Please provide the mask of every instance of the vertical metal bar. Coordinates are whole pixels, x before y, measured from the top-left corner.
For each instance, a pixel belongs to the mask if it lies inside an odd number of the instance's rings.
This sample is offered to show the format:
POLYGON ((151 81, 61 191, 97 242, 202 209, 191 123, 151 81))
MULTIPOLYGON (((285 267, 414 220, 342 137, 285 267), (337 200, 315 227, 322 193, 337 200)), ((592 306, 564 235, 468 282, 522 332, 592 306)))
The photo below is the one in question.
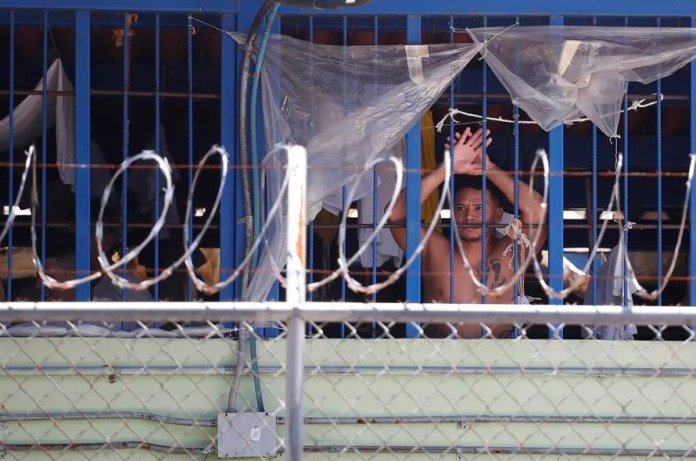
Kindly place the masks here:
MULTIPOLYGON (((193 179, 193 165, 194 161, 193 152, 193 125, 194 121, 193 114, 193 88, 192 33, 193 28, 191 16, 188 17, 187 38, 187 98, 188 120, 188 163, 187 190, 190 190, 193 179)), ((193 212, 185 225, 189 227, 188 245, 191 245, 193 233, 193 212)), ((187 300, 190 301, 193 299, 193 288, 191 279, 187 277, 187 300)))
MULTIPOLYGON (((308 250, 309 254, 309 258, 308 262, 309 270, 310 283, 314 281, 314 231, 314 221, 310 222, 309 237, 309 245, 308 250)), ((309 39, 310 43, 314 44, 314 16, 309 16, 308 20, 309 22, 309 39)), ((310 64, 309 64, 311 84, 314 85, 314 76, 313 72, 314 66, 314 60, 313 55, 310 58, 310 64)), ((307 334, 311 337, 315 332, 311 323, 306 325, 307 334)), ((314 291, 308 293, 309 300, 314 302, 314 291)), ((311 107, 314 107, 315 101, 313 91, 311 95, 311 107)), ((315 127, 313 119, 310 121, 312 133, 315 127)), ((343 333, 344 328, 343 324, 341 324, 341 337, 345 336, 343 333)))
MULTIPOLYGON (((129 51, 130 44, 129 37, 129 17, 128 13, 124 13, 123 26, 123 52, 122 56, 123 64, 123 85, 122 108, 123 112, 122 155, 122 160, 126 160, 129 154, 129 85, 130 75, 129 70, 130 66, 129 51)), ((122 176, 122 204, 121 255, 125 255, 127 250, 128 203, 127 201, 128 181, 128 170, 125 170, 122 176)), ((121 297, 124 302, 126 294, 125 290, 121 290, 121 297)), ((121 276, 125 277, 126 268, 124 265, 121 276)))
MULTIPOLYGON (((160 33, 160 15, 156 13, 155 18, 155 152, 161 155, 160 148, 160 122, 160 33)), ((154 212, 154 220, 158 219, 160 212, 160 171, 154 170, 155 177, 154 212)), ((153 277, 159 276, 159 255, 160 245, 159 234, 155 237, 154 246, 154 270, 153 277)), ((153 295, 155 300, 159 300, 159 284, 155 284, 153 288, 153 295)))
MULTIPOLYGON (((308 260, 309 274, 308 272, 309 280, 309 284, 314 282, 314 235, 314 220, 309 225, 309 244, 308 248, 309 256, 308 260)), ((310 15, 308 19, 309 23, 309 42, 313 44, 314 42, 314 17, 310 15)), ((310 58, 309 68, 310 70, 310 83, 314 85, 314 74, 313 76, 314 63, 313 54, 310 58)), ((307 294, 309 301, 314 301, 314 292, 312 291, 307 294)), ((314 107, 314 92, 311 93, 311 107, 314 107)), ((311 129, 313 133, 314 125, 313 120, 310 119, 311 129)), ((308 324, 308 334, 311 334, 312 326, 308 324)))
MULTIPOLYGON (((220 34, 221 46, 220 67, 220 133, 222 145, 233 158, 236 151, 237 139, 235 135, 237 126, 236 114, 237 100, 236 90, 237 86, 236 45, 233 39, 226 34, 220 34)), ((220 277, 222 281, 229 276, 229 272, 235 267, 235 228, 236 224, 235 215, 235 198, 234 194, 237 174, 228 174, 224 188, 220 208, 220 277)), ((220 290, 219 301, 229 301, 234 299, 234 285, 231 284, 220 290)), ((233 30, 235 25, 235 17, 230 14, 222 15, 221 29, 226 30, 233 30)))
MULTIPOLYGON (((591 218, 589 221, 592 227, 591 233, 592 237, 591 244, 591 248, 595 247, 598 237, 597 226, 598 209, 597 211, 598 192, 597 172, 598 164, 597 152, 598 132, 597 127, 593 122, 592 127, 592 157, 591 198, 592 202, 591 207, 591 218)), ((592 287, 592 304, 597 305, 597 276, 599 268, 598 259, 596 255, 592 262, 592 275, 591 279, 592 287)), ((593 26, 597 26, 597 18, 593 16, 592 21, 593 26)))
MULTIPOLYGON (((9 153, 10 159, 9 166, 8 189, 8 206, 12 207, 14 202, 14 101, 15 43, 15 21, 14 10, 10 10, 10 15, 9 38, 9 110, 8 118, 9 124, 9 153)), ((10 227, 7 236, 8 248, 7 253, 8 257, 7 264, 8 273, 7 292, 6 300, 13 301, 13 295, 12 289, 13 281, 13 227, 10 227)))
MULTIPOLYGON (((347 16, 342 16, 342 43, 343 47, 347 46, 348 41, 347 32, 347 16)), ((345 302, 346 296, 346 281, 342 276, 340 280, 341 296, 341 300, 345 302)), ((346 188, 344 185, 341 190, 342 199, 341 200, 343 211, 350 204, 346 204, 346 188)), ((346 332, 346 327, 345 322, 341 322, 340 327, 340 334, 341 338, 345 338, 346 332)), ((346 85, 344 80, 342 91, 342 97, 345 102, 346 95, 346 85)), ((345 255, 346 247, 346 243, 345 241, 341 243, 343 245, 342 250, 345 255)))
MULTIPOLYGON (((373 175, 372 182, 373 186, 372 193, 372 229, 375 230, 378 219, 378 212, 377 208, 378 204, 378 195, 377 186, 378 180, 377 167, 374 167, 372 174, 373 175)), ((372 240, 371 249, 372 273, 372 278, 371 283, 376 285, 377 281, 377 238, 372 240)), ((377 46, 379 43, 378 31, 379 27, 378 16, 373 16, 373 45, 377 46)), ((376 323, 372 322, 372 337, 375 338, 376 334, 376 323)), ((377 294, 376 292, 372 294, 372 301, 377 302, 377 294)), ((373 70, 374 75, 373 80, 376 80, 376 71, 373 70)))
MULTIPOLYGON (((549 271, 550 285, 554 290, 559 291, 563 289, 563 254, 564 246, 563 223, 564 196, 563 192, 564 182, 564 126, 559 126, 549 132, 549 160, 550 168, 548 224, 551 231, 548 233, 549 271)), ((549 337, 563 338, 563 329, 557 326, 549 331, 549 337)), ((550 17, 550 25, 563 25, 563 17, 550 17)), ((556 299, 550 299, 549 304, 562 304, 562 300, 556 299)))
MULTIPOLYGON (((348 36, 347 31, 348 27, 347 20, 347 16, 342 16, 342 43, 343 47, 348 46, 348 36)), ((351 205, 350 203, 346 203, 346 199, 347 195, 346 186, 343 186, 341 191, 342 195, 342 210, 344 210, 351 205)), ((345 278, 341 277, 340 279, 341 287, 341 300, 346 301, 346 289, 347 287, 345 278)), ((345 104, 347 96, 347 87, 346 80, 344 77, 342 92, 342 99, 345 104)), ((341 325, 341 337, 345 337, 345 331, 344 322, 341 325)), ((346 241, 342 242, 343 248, 342 248, 344 255, 346 250, 346 241)), ((344 49, 345 54, 345 48, 344 49)))
MULTIPOLYGON (((406 201, 407 209, 406 228, 407 241, 405 258, 408 259, 413 254, 420 243, 421 233, 421 207, 420 203, 421 187, 421 125, 419 120, 407 134, 406 139, 407 148, 406 155, 406 201)), ((419 256, 406 271, 406 298, 408 302, 421 302, 421 260, 419 256)), ((421 43, 421 17, 416 15, 408 15, 407 20, 407 41, 409 45, 421 43)), ((419 329, 409 322, 406 327, 406 337, 415 337, 419 336, 419 329)))
MULTIPOLYGON (((257 142, 256 147, 261 146, 264 150, 266 145, 264 127, 265 129, 263 112, 260 107, 256 112, 256 129, 255 134, 252 138, 252 141, 257 142)), ((265 19, 264 34, 267 29, 270 34, 280 34, 282 16, 278 21, 274 21, 275 15, 271 10, 265 19), (269 19, 271 22, 270 26, 268 23, 269 19)), ((265 200, 266 205, 265 209, 269 209, 272 205, 270 198, 260 187, 261 182, 260 177, 262 173, 260 166, 263 161, 263 155, 257 159, 259 164, 253 171, 257 174, 260 194, 260 200, 265 200)), ((269 292, 268 300, 280 300, 280 286, 278 281, 274 281, 269 292)), ((269 328, 265 330, 273 335, 277 336, 278 328, 269 328)), ((262 221, 258 220, 254 222, 258 227, 258 234, 260 232, 262 221)), ((259 259, 255 255, 252 261, 259 259)), ((277 84, 272 87, 277 91, 277 84)), ((256 268, 258 264, 255 262, 253 268, 256 268)), ((262 101, 258 103, 262 107, 262 101)))
MULTIPOLYGON (((487 117, 487 65, 485 59, 482 62, 482 122, 483 138, 481 162, 482 166, 481 184, 482 206, 481 215, 482 219, 481 226, 482 231, 481 236, 482 245, 481 250, 481 283, 487 286, 487 246, 486 242, 487 236, 486 220, 487 212, 487 203, 486 199, 487 195, 486 173, 487 145, 486 147, 487 117)), ((482 294, 480 303, 485 304, 487 301, 487 297, 482 294)), ((483 27, 487 27, 487 16, 483 16, 483 27)), ((485 331, 482 331, 482 337, 485 336, 485 331)))
MULTIPOLYGON (((513 209, 514 219, 519 219, 519 179, 520 163, 519 161, 520 149, 519 150, 520 140, 519 107, 513 103, 513 117, 514 123, 513 127, 514 145, 514 200, 513 209)), ((519 269, 519 239, 513 240, 513 269, 516 273, 519 269)), ((514 284, 513 303, 517 305, 519 293, 519 283, 514 284)), ((517 72, 519 66, 519 54, 516 54, 515 64, 517 72)), ((520 21, 519 17, 516 17, 516 24, 520 21)), ((524 274, 522 274, 522 281, 524 281, 524 274)))
MULTIPOLYGON (((288 254, 287 269, 287 283, 286 300, 289 305, 297 306, 306 300, 306 223, 306 185, 307 163, 306 150, 300 146, 293 146, 288 153, 288 170, 289 178, 288 189, 287 250, 288 254)), ((288 420, 287 455, 289 460, 298 461, 302 459, 303 445, 303 415, 302 411, 303 389, 303 363, 305 322, 300 314, 292 314, 288 321, 287 377, 286 400, 288 420)))
MULTIPOLYGON (((658 79, 656 91, 657 95, 657 166, 657 225, 657 278, 656 283, 658 290, 662 284, 662 252, 663 224, 662 213, 663 209, 662 202, 662 126, 662 79, 658 79)), ((662 293, 659 293, 657 300, 658 305, 662 305, 662 293)), ((661 22, 660 17, 656 18, 658 28, 661 27, 661 22)), ((624 193, 625 198, 628 194, 628 189, 626 184, 626 189, 624 193)), ((628 211, 626 208, 624 211, 627 219, 628 211)), ((629 133, 625 133, 627 138, 629 133)))
MULTIPOLYGON (((89 165, 91 158, 90 122, 91 115, 90 94, 91 90, 90 67, 90 11, 76 11, 76 23, 75 44, 76 50, 75 93, 75 132, 76 164, 81 165, 89 165)), ((90 187, 90 168, 78 167, 75 173, 76 238, 75 242, 76 270, 79 278, 86 275, 91 271, 91 249, 90 202, 91 198, 90 187)), ((90 301, 90 284, 83 284, 76 287, 76 301, 90 301)))
MULTIPOLYGON (((690 239, 689 256, 690 277, 689 280, 689 304, 696 307, 696 277, 694 277, 696 271, 696 187, 692 187, 690 195, 689 224, 689 235, 690 239)), ((690 98, 689 102, 690 110, 690 152, 696 153, 696 61, 692 61, 690 65, 690 98)), ((696 16, 691 16, 691 28, 696 27, 696 16)), ((696 331, 696 327, 692 325, 692 331, 696 331)))
MULTIPOLYGON (((46 144, 47 134, 47 102, 48 104, 47 85, 48 51, 48 13, 45 9, 43 12, 43 30, 42 47, 43 51, 42 58, 42 71, 43 75, 42 86, 42 142, 41 159, 42 163, 41 174, 41 255, 42 262, 46 260, 46 213, 48 205, 46 201, 47 159, 47 148, 46 144)), ((41 283, 40 296, 41 301, 45 301, 45 286, 41 283)))
MULTIPOLYGON (((628 198, 629 190, 628 178, 629 166, 629 144, 628 121, 629 117, 628 104, 628 94, 626 94, 623 103, 624 120, 623 129, 624 134, 623 141, 623 207, 622 207, 624 215, 623 224, 623 236, 625 256, 627 258, 629 240, 628 227, 628 222, 629 202, 628 198)), ((627 280, 628 273, 625 261, 622 264, 623 271, 622 276, 622 306, 627 307, 629 294, 627 280)), ((624 27, 628 27, 628 18, 624 18, 624 27)), ((661 179, 658 174, 658 182, 661 179)))
MULTIPOLYGON (((591 217, 588 221, 592 227, 591 232, 592 237, 591 242, 591 248, 595 247, 597 240, 597 218, 598 214, 597 205, 597 195, 598 191, 597 176, 597 134, 598 134, 596 125, 592 123, 592 169, 591 186, 592 190, 591 195, 591 217)), ((599 268, 598 259, 596 255, 592 262, 592 275, 591 279, 592 287, 592 304, 597 305, 597 277, 599 268)))
MULTIPOLYGON (((450 175, 449 186, 451 192, 452 202, 450 205, 450 248, 449 259, 450 279, 449 302, 456 302, 454 286, 455 286, 455 232, 458 232, 455 216, 456 207, 455 200, 455 184, 454 175, 450 175)), ((456 129, 454 120, 451 120, 449 132, 450 143, 450 157, 452 158, 452 150, 456 141, 455 135, 456 129)), ((455 78, 449 89, 449 100, 450 108, 454 108, 455 102, 455 78)), ((449 20, 450 25, 449 34, 450 45, 454 43, 454 17, 450 15, 449 20)))

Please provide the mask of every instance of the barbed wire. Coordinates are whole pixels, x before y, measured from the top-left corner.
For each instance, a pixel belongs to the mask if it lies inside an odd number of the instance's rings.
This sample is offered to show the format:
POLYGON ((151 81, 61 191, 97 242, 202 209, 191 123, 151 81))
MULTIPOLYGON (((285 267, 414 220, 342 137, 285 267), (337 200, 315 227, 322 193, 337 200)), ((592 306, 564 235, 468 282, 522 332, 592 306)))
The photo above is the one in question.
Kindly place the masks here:
MULTIPOLYGON (((430 223, 425 233, 422 237, 421 242, 403 265, 392 274, 383 282, 364 287, 358 282, 348 276, 349 269, 346 265, 345 257, 340 249, 339 266, 350 287, 355 291, 367 294, 373 294, 396 282, 401 276, 415 261, 424 249, 428 241, 433 234, 449 190, 449 185, 451 176, 452 162, 448 151, 446 151, 444 161, 445 173, 445 177, 443 185, 443 191, 430 223)), ((345 220, 346 212, 344 211, 342 222, 343 233, 339 227, 339 238, 345 239, 345 220)), ((363 245, 363 253, 371 241, 371 240, 366 240, 363 245)), ((390 214, 385 213, 385 219, 389 218, 392 210, 390 209, 390 214)), ((339 249, 343 246, 341 241, 339 241, 339 249)), ((356 253, 355 258, 359 257, 360 253, 356 253)), ((389 204, 393 207, 394 200, 389 204)), ((373 233, 373 238, 378 234, 373 233)))
MULTIPOLYGON (((577 280, 568 287, 557 292, 547 284, 544 279, 540 264, 537 257, 537 253, 536 242, 534 242, 530 251, 534 262, 534 271, 543 290, 550 299, 564 299, 570 294, 577 290, 582 284, 582 280, 577 280)), ((623 156, 617 152, 617 159, 615 167, 616 174, 609 202, 607 206, 607 211, 611 211, 615 204, 618 212, 619 181, 620 177, 619 175, 623 162, 623 156)), ((589 273, 590 268, 604 237, 605 232, 607 228, 609 220, 604 220, 599 233, 585 265, 581 271, 585 274, 589 273)), ((533 188, 534 178, 530 180, 530 189, 533 188)))
MULTIPOLYGON (((460 110, 455 108, 449 108, 448 113, 435 125, 436 131, 441 132, 447 119, 451 119, 453 123, 458 125, 463 123, 453 118, 457 115, 461 115, 481 120, 484 119, 483 115, 460 110)), ((649 107, 657 104, 663 100, 664 94, 655 95, 656 99, 646 103, 647 98, 643 98, 638 100, 634 100, 630 107, 606 115, 614 115, 649 107)), ((506 119, 501 116, 497 117, 493 117, 485 116, 486 121, 505 123, 507 124, 534 125, 539 125, 535 120, 522 120, 506 119)), ((562 122, 566 126, 570 126, 576 123, 584 123, 592 120, 587 117, 580 117, 578 118, 570 119, 562 122)))
MULTIPOLYGON (((269 248, 268 229, 286 197, 288 180, 286 176, 251 251, 225 280, 209 286, 196 272, 191 256, 200 245, 218 210, 229 169, 229 157, 224 149, 217 146, 212 147, 199 162, 188 192, 185 217, 186 222, 190 221, 193 210, 193 197, 201 174, 211 156, 220 155, 220 181, 214 203, 200 231, 192 242, 189 227, 184 224, 184 252, 174 263, 163 269, 154 277, 135 283, 116 274, 117 270, 134 260, 165 226, 167 212, 173 201, 174 189, 169 162, 152 151, 145 151, 123 161, 105 189, 101 201, 94 235, 97 245, 100 270, 72 280, 60 281, 47 274, 38 255, 36 220, 38 201, 37 163, 35 147, 31 146, 25 153, 26 157, 18 194, 0 235, 0 241, 14 225, 18 207, 24 191, 29 170, 33 166, 31 229, 32 237, 32 253, 39 278, 49 288, 68 289, 93 281, 105 275, 118 287, 138 291, 145 290, 171 276, 183 263, 189 276, 199 291, 212 294, 229 285, 244 271, 261 272, 268 270, 283 284, 283 263, 276 260, 270 252, 271 268, 248 268, 251 258, 263 242, 269 248), (165 180, 164 203, 158 218, 145 239, 116 262, 110 263, 104 250, 104 213, 115 184, 120 175, 139 161, 153 161, 165 180)), ((341 277, 345 279, 349 288, 358 293, 373 294, 396 282, 422 252, 436 227, 446 200, 452 203, 452 192, 448 188, 451 175, 451 154, 446 150, 444 163, 446 176, 438 206, 420 244, 402 267, 392 272, 383 272, 387 279, 382 282, 364 286, 351 275, 350 267, 373 243, 378 234, 386 227, 403 184, 403 175, 406 170, 397 157, 380 158, 364 165, 348 191, 347 202, 351 204, 359 186, 359 179, 380 164, 386 169, 390 162, 396 175, 396 183, 389 203, 378 223, 353 255, 348 259, 345 253, 348 207, 344 208, 338 230, 338 269, 324 271, 327 275, 321 280, 308 284, 308 291, 313 291, 341 277)), ((483 296, 497 296, 507 291, 525 275, 528 267, 533 261, 534 275, 548 298, 562 299, 574 292, 584 283, 579 278, 562 290, 554 291, 545 280, 537 257, 541 232, 534 232, 532 227, 541 228, 546 225, 545 216, 548 209, 548 190, 550 174, 546 153, 541 149, 536 155, 529 174, 530 180, 529 194, 533 193, 535 178, 541 175, 544 181, 540 222, 525 224, 534 237, 528 244, 530 250, 512 278, 503 285, 493 288, 486 287, 476 276, 474 270, 466 256, 459 233, 455 232, 455 240, 465 271, 483 296), (536 171, 539 161, 543 164, 541 174, 536 171)), ((685 230, 692 180, 696 166, 696 155, 692 154, 686 184, 686 191, 677 241, 669 268, 658 288, 649 293, 640 284, 630 265, 626 251, 624 255, 628 270, 629 282, 638 287, 637 295, 652 301, 663 293, 672 278, 683 278, 673 276, 685 230)), ((618 196, 623 157, 617 153, 612 191, 606 210, 620 212, 618 196)), ((604 239, 610 220, 603 220, 598 237, 594 243, 582 272, 587 274, 604 239)), ((287 146, 278 145, 268 155, 272 156, 284 152, 287 146)))
MULTIPOLYGON (((664 291, 669 283, 671 277, 676 266, 677 258, 682 242, 685 229, 694 172, 696 165, 696 154, 690 154, 690 158, 689 175, 686 184, 686 189, 681 219, 680 227, 671 263, 661 283, 656 290, 648 293, 646 289, 640 284, 636 278, 626 251, 624 251, 624 258, 627 270, 627 275, 630 279, 630 282, 634 284, 637 289, 635 294, 645 299, 653 301, 659 297, 664 291)), ((623 245, 623 241, 619 242, 623 245)))
MULTIPOLYGON (((342 217, 339 227, 338 243, 339 255, 339 268, 331 274, 320 281, 311 283, 306 286, 309 292, 313 291, 331 282, 340 276, 344 277, 351 288, 357 292, 370 293, 374 287, 364 287, 350 276, 348 268, 371 246, 372 242, 385 225, 391 215, 401 190, 403 178, 403 165, 400 159, 390 155, 388 159, 395 167, 396 179, 391 199, 383 215, 370 234, 357 251, 348 261, 346 261, 344 251, 345 244, 348 207, 343 210, 342 217)), ((346 203, 352 203, 354 197, 362 177, 365 173, 384 161, 384 158, 378 158, 365 165, 363 172, 356 177, 349 191, 346 199, 346 203)))
MULTIPOLYGON (((285 174, 284 178, 278 194, 261 228, 259 233, 245 257, 228 278, 224 280, 211 285, 200 279, 196 274, 189 254, 185 258, 187 272, 194 283, 199 290, 207 294, 213 294, 229 285, 242 274, 251 261, 251 259, 258 249, 268 230, 283 201, 287 199, 286 195, 289 182, 289 175, 285 174)), ((288 145, 277 144, 267 156, 271 157, 287 151, 288 145)), ((188 248, 187 238, 189 233, 185 232, 185 247, 188 248)), ((191 208, 189 203, 187 203, 187 210, 190 215, 191 208)), ((192 198, 191 193, 188 198, 192 198)))
POLYGON ((0 234, 0 243, 1 243, 9 230, 13 226, 21 200, 32 161, 35 155, 35 147, 33 144, 25 153, 26 158, 24 164, 24 168, 22 173, 20 185, 15 201, 12 205, 7 219, 0 234))

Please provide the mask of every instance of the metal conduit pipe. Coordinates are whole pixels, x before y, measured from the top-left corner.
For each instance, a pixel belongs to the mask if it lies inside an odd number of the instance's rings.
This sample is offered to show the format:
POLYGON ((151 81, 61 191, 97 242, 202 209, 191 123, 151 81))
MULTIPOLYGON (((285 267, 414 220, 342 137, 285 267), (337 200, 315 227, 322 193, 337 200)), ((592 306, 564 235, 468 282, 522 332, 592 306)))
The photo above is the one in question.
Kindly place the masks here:
MULTIPOLYGON (((627 368, 613 367, 609 368, 553 367, 466 367, 431 366, 429 367, 411 366, 307 366, 303 368, 307 375, 319 372, 327 374, 382 374, 388 368, 391 375, 403 375, 412 376, 416 374, 467 375, 481 375, 544 376, 548 375, 561 376, 588 376, 593 377, 608 376, 661 377, 667 378, 696 376, 696 370, 688 368, 627 368)), ((71 376, 86 376, 131 375, 143 377, 149 375, 222 375, 232 373, 232 367, 165 367, 66 367, 43 367, 39 368, 21 367, 8 367, 0 368, 0 376, 43 376, 50 375, 71 376)), ((278 374, 286 369, 282 366, 260 366, 258 372, 268 374, 278 374)))
MULTIPOLYGON (((382 416, 318 417, 305 417, 303 421, 305 425, 401 424, 432 424, 453 423, 458 424, 481 423, 515 423, 556 424, 560 423, 573 424, 682 424, 687 425, 696 424, 696 417, 648 417, 577 415, 572 416, 554 415, 543 416, 525 415, 444 415, 422 416, 406 415, 408 416, 382 416)), ((217 427, 217 419, 201 419, 181 418, 141 412, 97 412, 95 413, 41 413, 37 414, 25 413, 0 414, 0 423, 31 421, 60 420, 94 420, 117 419, 132 419, 150 421, 166 424, 203 427, 217 427)), ((276 422, 280 425, 287 424, 286 417, 277 417, 276 422)))
MULTIPOLYGON (((621 448, 560 448, 538 447, 513 447, 434 445, 429 446, 415 445, 349 445, 312 445, 303 447, 304 453, 346 453, 351 455, 355 453, 404 453, 443 454, 447 453, 460 454, 512 454, 535 455, 580 455, 683 458, 696 456, 696 450, 633 449, 621 448)), ((2 446, 5 452, 28 451, 40 450, 45 451, 67 451, 117 449, 142 449, 173 454, 206 455, 215 453, 218 449, 214 446, 203 448, 189 448, 178 445, 172 446, 167 446, 137 441, 125 442, 91 443, 41 444, 6 444, 2 446)), ((280 448, 277 454, 283 454, 285 450, 280 448)))

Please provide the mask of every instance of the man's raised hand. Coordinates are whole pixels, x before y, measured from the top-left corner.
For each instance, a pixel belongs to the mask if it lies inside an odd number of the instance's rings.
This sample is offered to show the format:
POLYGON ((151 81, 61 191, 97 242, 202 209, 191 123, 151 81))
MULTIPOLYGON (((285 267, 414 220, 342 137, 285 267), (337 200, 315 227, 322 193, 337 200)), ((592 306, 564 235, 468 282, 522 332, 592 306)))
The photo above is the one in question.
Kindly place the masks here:
MULTIPOLYGON (((456 142, 452 153, 453 157, 453 169, 455 174, 482 175, 482 169, 483 131, 481 128, 472 134, 470 128, 466 128, 462 133, 455 133, 456 142)), ((450 139, 448 136, 445 146, 446 150, 450 148, 450 139)), ((486 146, 490 145, 492 138, 487 136, 486 146)), ((488 130, 486 135, 490 134, 490 130, 488 130)))

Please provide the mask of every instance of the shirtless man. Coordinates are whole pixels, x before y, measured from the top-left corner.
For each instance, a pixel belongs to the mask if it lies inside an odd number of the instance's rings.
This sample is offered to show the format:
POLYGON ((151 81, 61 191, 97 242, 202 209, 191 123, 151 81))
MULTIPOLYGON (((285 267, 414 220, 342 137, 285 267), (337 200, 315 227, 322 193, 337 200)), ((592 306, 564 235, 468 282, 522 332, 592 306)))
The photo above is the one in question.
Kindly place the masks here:
MULTIPOLYGON (((480 129, 473 135, 468 127, 462 134, 457 133, 453 151, 453 173, 461 176, 455 177, 455 183, 464 180, 464 184, 456 190, 453 214, 466 256, 480 281, 482 274, 482 197, 481 188, 483 135, 480 129)), ((434 231, 421 254, 424 285, 424 300, 430 302, 479 303, 482 297, 464 267, 461 255, 455 244, 454 251, 454 277, 450 271, 450 239, 434 231), (453 279, 455 284, 453 299, 450 299, 450 283, 453 279)), ((487 156, 485 173, 487 182, 486 201, 486 245, 487 287, 494 288, 500 286, 511 280, 514 275, 511 252, 503 254, 512 241, 509 237, 497 238, 492 224, 499 222, 504 214, 499 194, 514 202, 514 180, 511 174, 500 170, 487 156)), ((519 217, 523 224, 538 223, 542 216, 542 197, 534 191, 530 199, 528 184, 519 181, 519 217)), ((423 177, 421 183, 421 203, 442 184, 445 178, 444 163, 423 177)), ((389 221, 393 224, 404 223, 406 218, 406 202, 405 191, 401 192, 389 221)), ((460 323, 455 326, 458 336, 464 338, 481 338, 481 325, 460 323)), ((451 327, 437 324, 426 329, 426 334, 431 337, 444 337, 453 334, 451 327)), ((514 287, 497 296, 488 295, 487 302, 501 304, 512 303, 514 287)), ((406 227, 392 227, 391 232, 397 244, 405 251, 406 245, 406 227)), ((490 325, 493 337, 500 337, 510 333, 514 326, 508 324, 490 325)), ((541 232, 539 245, 544 243, 547 230, 534 228, 533 232, 541 232)), ((487 136, 487 146, 493 140, 487 136)), ((421 229, 421 236, 425 235, 425 229, 421 229)), ((536 235, 527 235, 530 240, 536 235)), ((530 234, 525 225, 525 233, 530 234)))

